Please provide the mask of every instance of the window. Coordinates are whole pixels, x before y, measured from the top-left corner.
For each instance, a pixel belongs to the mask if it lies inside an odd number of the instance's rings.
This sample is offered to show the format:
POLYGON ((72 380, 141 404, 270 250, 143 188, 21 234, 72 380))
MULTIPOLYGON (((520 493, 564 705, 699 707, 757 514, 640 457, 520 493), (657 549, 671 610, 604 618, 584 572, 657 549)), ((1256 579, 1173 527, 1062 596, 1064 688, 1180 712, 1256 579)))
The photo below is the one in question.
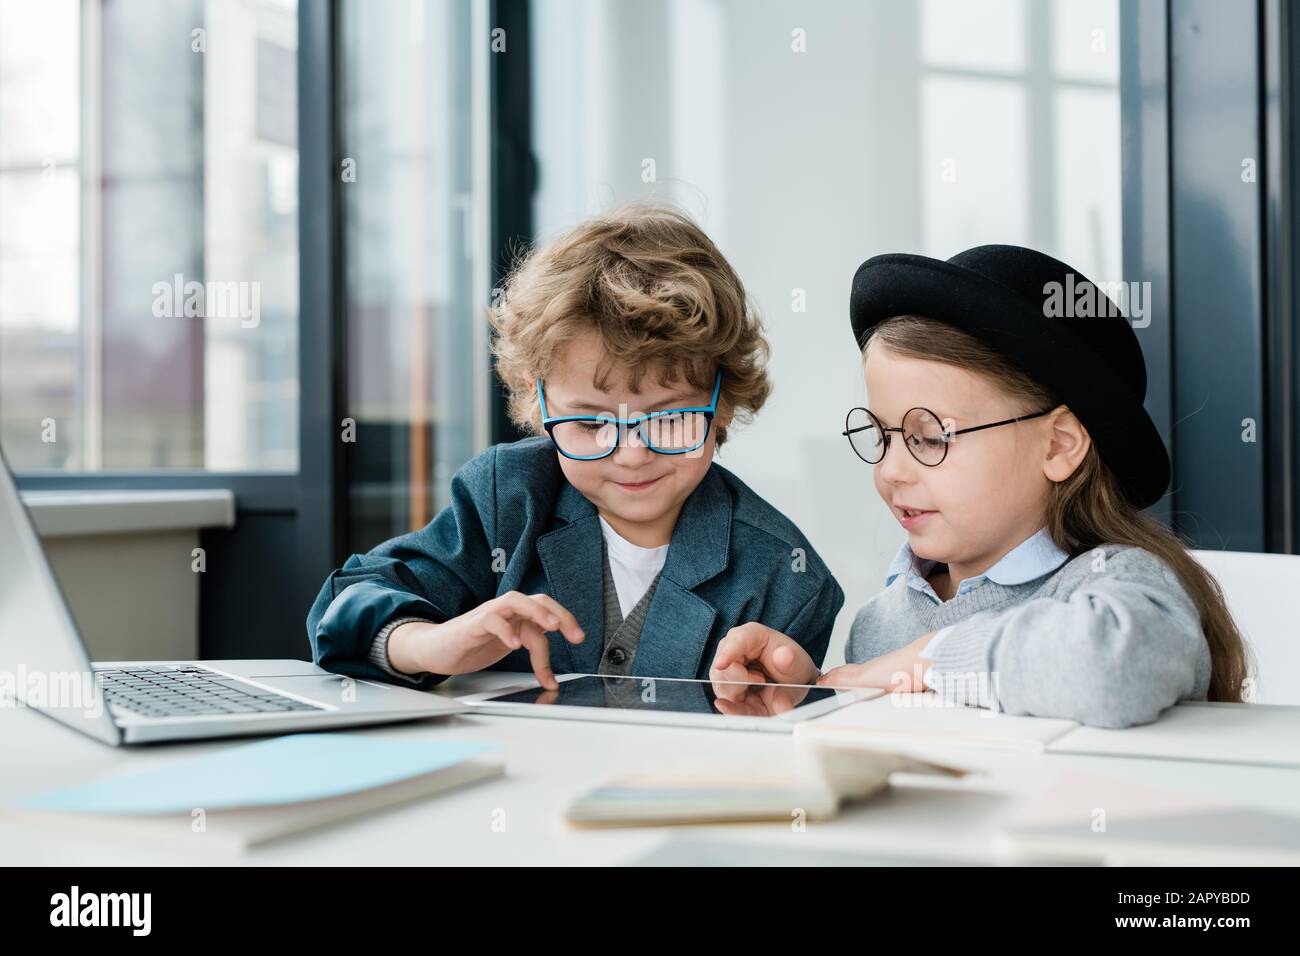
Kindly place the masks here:
POLYGON ((294 0, 56 0, 0 0, 0 439, 13 468, 79 471, 190 469, 217 471, 294 471, 298 465, 297 350, 298 334, 296 80, 297 9, 294 0))
POLYGON ((1018 242, 1055 254, 1100 283, 1121 279, 1120 124, 1118 0, 1049 0, 921 0, 922 117, 922 169, 934 173, 924 177, 925 253, 945 258, 960 249, 990 241, 1018 242))
POLYGON ((484 170, 483 125, 486 121, 485 61, 488 35, 480 6, 449 0, 345 0, 341 5, 343 123, 340 170, 343 210, 348 371, 344 444, 349 485, 349 550, 363 551, 388 538, 422 527, 448 502, 451 476, 485 444, 490 365, 487 353, 484 170))

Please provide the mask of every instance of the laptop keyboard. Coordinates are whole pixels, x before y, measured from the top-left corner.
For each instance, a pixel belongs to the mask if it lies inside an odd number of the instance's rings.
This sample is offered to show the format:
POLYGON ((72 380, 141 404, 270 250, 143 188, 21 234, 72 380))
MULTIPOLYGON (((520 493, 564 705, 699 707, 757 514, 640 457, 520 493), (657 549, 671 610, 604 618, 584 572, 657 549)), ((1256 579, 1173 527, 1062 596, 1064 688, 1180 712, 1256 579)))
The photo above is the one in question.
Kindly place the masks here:
POLYGON ((169 666, 158 665, 96 669, 95 673, 110 711, 115 714, 158 718, 324 710, 324 708, 193 665, 169 666))

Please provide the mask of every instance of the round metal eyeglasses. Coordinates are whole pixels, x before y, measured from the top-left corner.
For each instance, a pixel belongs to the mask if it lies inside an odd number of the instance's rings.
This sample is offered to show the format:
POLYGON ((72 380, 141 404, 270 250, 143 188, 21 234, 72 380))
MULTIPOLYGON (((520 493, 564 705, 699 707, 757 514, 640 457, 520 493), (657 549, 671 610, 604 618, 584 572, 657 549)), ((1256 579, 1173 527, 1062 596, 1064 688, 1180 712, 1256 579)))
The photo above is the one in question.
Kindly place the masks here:
POLYGON ((958 435, 1036 418, 1051 412, 1050 408, 1027 415, 962 429, 950 429, 931 411, 922 407, 914 407, 906 411, 899 427, 886 427, 874 413, 864 407, 855 407, 848 412, 843 433, 857 456, 869 465, 879 463, 887 452, 892 433, 899 433, 912 456, 922 465, 933 467, 942 463, 954 438, 958 435))

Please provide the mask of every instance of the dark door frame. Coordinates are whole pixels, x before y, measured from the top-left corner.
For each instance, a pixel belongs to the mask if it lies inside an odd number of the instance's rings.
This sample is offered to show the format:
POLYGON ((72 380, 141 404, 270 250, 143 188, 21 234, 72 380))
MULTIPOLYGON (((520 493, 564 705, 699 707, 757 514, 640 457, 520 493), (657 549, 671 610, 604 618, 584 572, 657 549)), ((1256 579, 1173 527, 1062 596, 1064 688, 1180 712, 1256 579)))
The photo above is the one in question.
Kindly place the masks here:
POLYGON ((1283 0, 1121 0, 1121 71, 1124 269, 1126 280, 1151 282, 1151 325, 1138 331, 1149 371, 1147 406, 1170 449, 1174 472, 1169 494, 1151 510, 1200 548, 1295 553, 1299 544, 1297 430, 1296 272, 1290 260, 1296 237, 1291 195, 1296 176, 1292 116, 1296 78, 1289 57, 1299 26, 1283 0))

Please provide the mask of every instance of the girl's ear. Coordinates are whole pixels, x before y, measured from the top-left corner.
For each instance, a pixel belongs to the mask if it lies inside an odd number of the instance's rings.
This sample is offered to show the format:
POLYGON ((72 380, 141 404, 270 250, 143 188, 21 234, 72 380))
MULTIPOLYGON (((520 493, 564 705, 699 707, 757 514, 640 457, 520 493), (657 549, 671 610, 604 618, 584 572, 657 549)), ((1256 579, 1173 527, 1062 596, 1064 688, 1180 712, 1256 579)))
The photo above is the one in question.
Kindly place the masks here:
POLYGON ((1084 460, 1091 446, 1091 438, 1086 428, 1067 406, 1061 405, 1046 420, 1051 430, 1048 451, 1043 463, 1044 476, 1055 483, 1059 483, 1069 478, 1084 460))

